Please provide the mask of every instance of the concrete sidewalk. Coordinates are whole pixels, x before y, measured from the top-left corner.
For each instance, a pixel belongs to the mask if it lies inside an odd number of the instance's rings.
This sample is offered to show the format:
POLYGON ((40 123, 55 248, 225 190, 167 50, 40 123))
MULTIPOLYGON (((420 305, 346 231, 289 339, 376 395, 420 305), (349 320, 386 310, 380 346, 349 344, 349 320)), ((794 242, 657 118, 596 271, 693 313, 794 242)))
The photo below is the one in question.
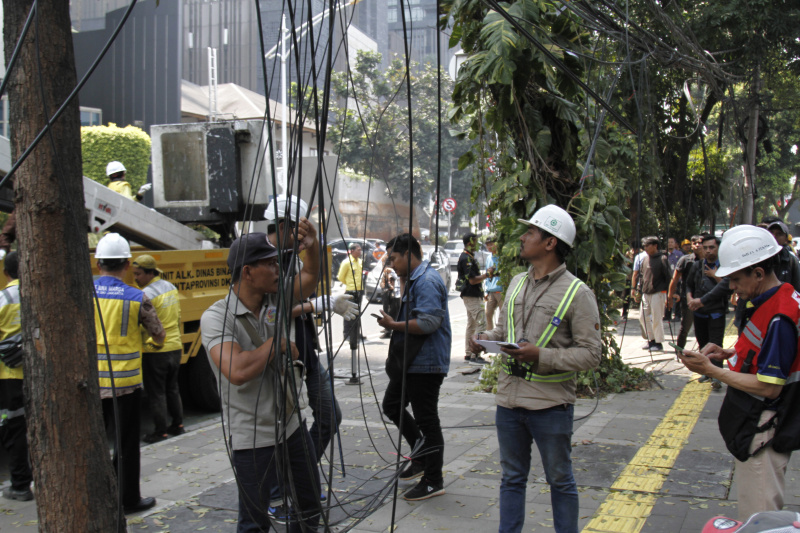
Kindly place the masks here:
MULTIPOLYGON (((732 486, 733 461, 719 435, 715 419, 725 393, 711 392, 708 384, 691 383, 689 373, 667 352, 648 353, 643 350, 634 311, 625 327, 625 339, 618 335, 625 359, 656 372, 659 386, 643 391, 612 394, 600 400, 582 399, 576 404, 573 443, 574 470, 580 493, 580 525, 594 531, 697 532, 709 518, 718 515, 736 516, 736 488, 732 486), (661 450, 656 456, 646 454, 648 447, 661 450), (633 485, 633 490, 618 489, 633 485)), ((358 517, 364 518, 351 529, 358 532, 388 532, 393 516, 397 531, 457 531, 461 533, 497 531, 499 516, 498 500, 501 473, 494 421, 494 396, 474 390, 479 374, 461 375, 469 367, 463 364, 463 339, 455 337, 451 370, 441 389, 440 411, 445 437, 445 495, 412 504, 399 498, 393 505, 390 478, 394 468, 393 442, 398 438, 395 427, 384 428, 378 406, 388 381, 381 369, 388 342, 370 338, 366 344, 367 357, 375 372, 359 388, 337 380, 335 390, 343 412, 341 438, 344 472, 337 447, 331 483, 334 501, 330 511, 331 532, 352 526, 358 517)), ((129 531, 235 531, 238 504, 234 479, 218 421, 176 438, 142 448, 142 495, 157 497, 159 506, 144 516, 128 516, 129 531)), ((538 455, 535 451, 528 487, 525 531, 545 531, 553 528, 550 494, 538 455)), ((0 530, 34 531, 37 526, 35 504, 0 500, 0 530)), ((788 508, 800 511, 800 464, 796 458, 790 461, 786 492, 788 508)), ((458 301, 451 307, 453 332, 464 331, 466 319, 458 301)), ((400 483, 400 492, 412 487, 415 482, 400 483)), ((340 364, 349 366, 349 353, 340 364)))

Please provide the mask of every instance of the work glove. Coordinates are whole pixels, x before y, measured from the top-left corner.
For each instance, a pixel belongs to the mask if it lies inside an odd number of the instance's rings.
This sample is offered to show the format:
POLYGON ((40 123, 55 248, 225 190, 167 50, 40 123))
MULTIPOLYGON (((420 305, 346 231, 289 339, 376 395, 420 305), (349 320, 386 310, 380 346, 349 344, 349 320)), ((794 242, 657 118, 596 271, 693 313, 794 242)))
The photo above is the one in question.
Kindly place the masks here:
POLYGON ((146 183, 140 187, 137 194, 140 196, 144 195, 144 194, 152 188, 152 184, 150 183, 146 183))
MULTIPOLYGON (((340 315, 346 320, 354 320, 358 315, 358 306, 352 301, 352 295, 347 294, 343 294, 329 299, 328 307, 335 313, 340 315)), ((314 312, 321 312, 323 308, 325 298, 330 298, 327 296, 321 296, 311 300, 314 307, 314 312)))

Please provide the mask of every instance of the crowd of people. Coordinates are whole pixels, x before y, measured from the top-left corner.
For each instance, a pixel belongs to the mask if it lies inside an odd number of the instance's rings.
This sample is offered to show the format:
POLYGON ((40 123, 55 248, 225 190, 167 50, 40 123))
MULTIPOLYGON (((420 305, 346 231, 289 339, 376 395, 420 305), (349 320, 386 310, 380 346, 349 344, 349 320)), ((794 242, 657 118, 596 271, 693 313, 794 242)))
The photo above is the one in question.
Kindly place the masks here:
MULTIPOLYGON (((232 290, 201 315, 202 342, 220 388, 224 436, 229 445, 239 493, 238 532, 263 531, 282 523, 291 531, 316 531, 326 499, 318 465, 343 419, 312 316, 332 312, 344 317, 344 337, 354 343, 361 340, 361 300, 364 295, 360 245, 352 244, 336 275, 346 291, 337 297, 318 296, 320 245, 315 226, 304 217, 309 207, 296 197, 279 196, 266 212, 267 233, 245 233, 231 244, 228 257, 232 290), (310 429, 302 412, 311 407, 310 429)), ((736 473, 758 490, 739 490, 739 515, 782 508, 783 479, 790 454, 800 440, 800 421, 790 408, 800 370, 798 327, 800 316, 800 266, 785 223, 766 219, 759 227, 741 225, 719 236, 707 234, 668 240, 665 252, 658 237, 647 237, 631 250, 631 298, 640 303, 640 321, 645 350, 664 350, 664 319, 681 323, 676 342, 679 360, 718 390, 728 387, 719 419, 722 436, 736 460, 736 473), (730 306, 740 335, 734 348, 722 348, 730 306), (686 349, 688 332, 693 326, 699 349, 686 349)), ((477 234, 463 235, 464 250, 458 260, 456 285, 467 315, 464 361, 480 367, 492 356, 499 366, 495 420, 502 472, 499 532, 522 531, 532 448, 536 444, 550 489, 555 531, 578 531, 578 493, 571 462, 571 441, 578 372, 595 368, 602 357, 600 315, 593 291, 565 267, 577 236, 574 221, 565 210, 550 204, 519 223, 525 226, 518 259, 528 267, 503 286, 494 238, 485 240, 491 255, 480 270, 477 234)), ((145 385, 155 426, 144 442, 157 442, 185 432, 177 378, 182 351, 177 289, 162 277, 156 260, 149 255, 132 256, 128 241, 113 232, 99 240, 95 256, 100 275, 94 280, 99 386, 105 420, 122 431, 112 458, 122 487, 122 505, 126 514, 149 509, 157 502, 139 493, 140 400, 145 385), (130 268, 137 288, 122 281, 130 268)), ((438 408, 440 390, 450 367, 452 339, 447 287, 438 272, 423 256, 419 240, 405 232, 388 241, 383 259, 383 308, 376 320, 389 342, 385 371, 389 379, 380 410, 397 428, 409 451, 401 452, 397 480, 416 482, 401 495, 408 502, 444 495, 444 441, 438 408)), ((2 493, 7 499, 32 500, 20 367, 0 360, 0 440, 10 456, 11 486, 2 493)), ((15 252, 5 257, 6 286, 0 293, 0 342, 20 333, 18 260, 15 252)))

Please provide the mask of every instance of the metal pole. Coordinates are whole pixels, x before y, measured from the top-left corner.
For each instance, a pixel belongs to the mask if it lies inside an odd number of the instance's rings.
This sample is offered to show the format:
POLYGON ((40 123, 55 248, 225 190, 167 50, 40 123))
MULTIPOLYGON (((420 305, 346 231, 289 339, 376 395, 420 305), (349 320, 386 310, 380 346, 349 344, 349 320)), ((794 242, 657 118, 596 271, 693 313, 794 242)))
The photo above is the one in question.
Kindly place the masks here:
POLYGON ((282 18, 281 41, 281 88, 282 116, 282 164, 281 187, 283 193, 288 195, 288 161, 289 153, 287 129, 288 118, 287 99, 286 60, 287 60, 286 43, 287 36, 286 17, 284 14, 282 18))

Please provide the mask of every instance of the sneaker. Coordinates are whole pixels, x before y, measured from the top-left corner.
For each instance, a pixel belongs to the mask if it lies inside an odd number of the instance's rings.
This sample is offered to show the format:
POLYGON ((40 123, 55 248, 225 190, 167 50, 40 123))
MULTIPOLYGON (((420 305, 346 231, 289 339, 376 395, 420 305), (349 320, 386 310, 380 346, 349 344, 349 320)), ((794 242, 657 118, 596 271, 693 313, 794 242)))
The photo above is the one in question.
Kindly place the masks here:
POLYGON ((404 481, 409 481, 420 477, 424 475, 424 466, 423 466, 413 461, 402 471, 400 475, 399 480, 404 481))
POLYGON ((172 436, 176 436, 181 435, 185 433, 185 429, 183 425, 172 425, 167 428, 166 432, 172 436))
POLYGON ((167 433, 156 432, 143 436, 144 443, 152 444, 168 439, 169 437, 167 433))
POLYGON ((655 341, 650 341, 642 345, 641 349, 646 350, 654 349, 653 348, 654 344, 655 346, 655 341))
POLYGON ((403 495, 403 498, 408 501, 418 501, 444 494, 443 482, 435 483, 429 483, 424 477, 418 484, 403 495))
POLYGON ((34 496, 32 492, 29 488, 23 490, 15 489, 12 487, 8 487, 3 492, 3 497, 10 500, 24 501, 28 501, 33 500, 34 496))
POLYGON ((474 355, 465 355, 464 360, 465 362, 469 362, 474 355))
POLYGON ((287 524, 290 520, 290 512, 288 508, 284 505, 279 505, 276 507, 268 507, 267 513, 269 517, 273 521, 278 524, 283 525, 287 524))
POLYGON ((699 383, 703 383, 708 381, 712 378, 708 378, 710 377, 703 375, 705 376, 700 377, 698 380, 699 383))
POLYGON ((653 351, 663 351, 663 345, 660 343, 653 343, 652 348, 653 351))
POLYGON ((472 365, 484 365, 488 363, 488 361, 481 356, 479 355, 474 355, 470 358, 469 363, 472 365))
POLYGON ((715 379, 713 380, 712 381, 712 390, 716 391, 720 391, 722 387, 722 383, 719 380, 715 379))

